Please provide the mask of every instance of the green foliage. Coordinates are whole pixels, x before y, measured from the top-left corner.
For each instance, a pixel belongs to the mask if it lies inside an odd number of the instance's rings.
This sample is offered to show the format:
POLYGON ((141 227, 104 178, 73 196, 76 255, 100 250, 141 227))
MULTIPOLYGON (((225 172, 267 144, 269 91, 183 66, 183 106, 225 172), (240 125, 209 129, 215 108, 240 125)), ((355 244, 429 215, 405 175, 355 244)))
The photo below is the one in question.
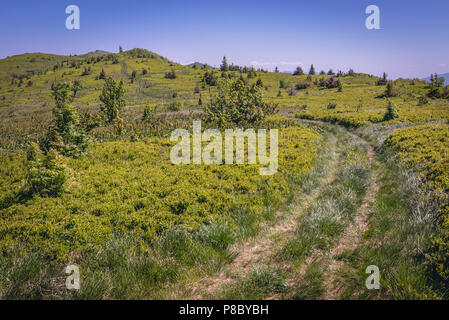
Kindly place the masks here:
POLYGON ((55 106, 53 110, 53 114, 54 118, 50 127, 45 137, 41 142, 41 148, 46 151, 49 151, 52 147, 67 156, 78 157, 83 154, 88 144, 88 138, 85 131, 80 124, 78 114, 76 108, 69 104, 69 85, 61 82, 52 85, 52 93, 55 100, 55 106))
POLYGON ((396 90, 394 86, 394 82, 390 80, 391 81, 387 81, 386 88, 386 90, 384 94, 384 97, 394 97, 398 95, 399 94, 397 90, 396 90))
POLYGON ((206 117, 208 122, 213 123, 221 127, 226 127, 232 124, 245 127, 252 126, 260 126, 266 116, 275 113, 277 109, 277 105, 267 103, 263 100, 262 89, 258 86, 247 86, 241 81, 226 80, 219 85, 218 94, 214 96, 211 102, 206 108, 206 117))
POLYGON ((175 112, 179 111, 183 109, 183 102, 178 100, 173 100, 175 101, 171 101, 168 107, 168 110, 171 111, 175 112))
POLYGON ((176 79, 177 77, 176 73, 174 69, 172 69, 172 70, 166 73, 165 74, 165 78, 168 79, 176 79))
POLYGON ((431 83, 430 85, 430 89, 427 95, 428 97, 436 99, 442 98, 445 99, 449 99, 449 86, 443 88, 445 79, 441 77, 440 78, 436 72, 434 76, 433 73, 430 78, 431 83))
POLYGON ((327 105, 327 109, 336 109, 337 105, 336 103, 330 103, 327 105))
POLYGON ((206 71, 203 76, 202 81, 205 84, 211 86, 216 86, 217 84, 217 80, 215 76, 215 72, 212 70, 208 71, 206 71))
POLYGON ((148 104, 146 105, 145 105, 143 114, 142 121, 149 121, 153 118, 155 111, 155 106, 153 106, 148 104))
POLYGON ((431 125, 424 125, 398 130, 386 139, 385 144, 397 152, 397 157, 407 164, 408 167, 416 171, 420 176, 422 180, 432 191, 432 195, 440 204, 440 211, 436 234, 433 240, 430 252, 430 266, 437 279, 440 287, 447 291, 449 288, 448 284, 449 278, 449 210, 449 161, 447 155, 449 151, 449 125, 431 125))
POLYGON ((311 75, 315 75, 315 69, 313 65, 313 63, 311 66, 308 74, 311 75))
MULTIPOLYGON (((86 156, 75 159, 67 158, 67 165, 75 172, 69 193, 63 193, 61 198, 34 198, 23 204, 15 203, 0 211, 3 217, 9 217, 0 224, 0 250, 20 242, 30 249, 41 249, 53 260, 66 262, 70 252, 88 253, 92 250, 97 253, 111 238, 113 234, 141 235, 148 250, 168 229, 185 227, 191 230, 200 230, 192 235, 203 247, 206 242, 214 250, 225 250, 234 240, 234 232, 257 228, 259 222, 264 219, 263 212, 267 206, 277 207, 290 196, 292 182, 305 176, 314 165, 321 138, 318 133, 310 129, 290 127, 279 130, 279 172, 272 176, 259 176, 259 165, 176 166, 171 164, 169 158, 170 149, 173 144, 168 139, 154 138, 133 142, 126 141, 95 143, 90 145, 86 156)), ((34 190, 44 190, 42 194, 54 195, 59 194, 52 186, 60 186, 56 181, 63 181, 58 156, 55 164, 47 164, 38 151, 39 163, 32 166, 46 169, 30 175, 30 181, 40 180, 46 182, 33 182, 34 190)), ((9 172, 16 180, 28 176, 27 164, 22 167, 22 161, 15 159, 10 166, 1 166, 0 171, 2 176, 9 172)))
POLYGON ((124 98, 125 92, 123 81, 117 82, 111 78, 106 78, 102 93, 99 98, 103 104, 101 107, 101 111, 104 115, 108 123, 112 123, 119 118, 119 113, 126 103, 124 98))
POLYGON ((56 197, 62 194, 66 189, 67 176, 65 166, 63 165, 61 157, 52 148, 45 156, 36 144, 32 144, 27 151, 27 168, 26 185, 25 190, 30 195, 34 195, 36 194, 43 197, 49 196, 50 197, 56 197))
POLYGON ((286 88, 286 83, 284 79, 281 79, 279 82, 279 88, 282 88, 280 89, 286 88))
POLYGON ((220 65, 220 70, 224 72, 230 71, 229 70, 229 65, 228 65, 226 57, 224 55, 222 62, 221 67, 220 65))
POLYGON ((388 104, 387 111, 384 116, 383 121, 388 121, 393 120, 397 118, 399 118, 399 116, 396 105, 390 100, 388 100, 388 104))
POLYGON ((293 75, 297 76, 299 75, 303 75, 304 73, 303 69, 299 66, 298 66, 294 72, 293 75))

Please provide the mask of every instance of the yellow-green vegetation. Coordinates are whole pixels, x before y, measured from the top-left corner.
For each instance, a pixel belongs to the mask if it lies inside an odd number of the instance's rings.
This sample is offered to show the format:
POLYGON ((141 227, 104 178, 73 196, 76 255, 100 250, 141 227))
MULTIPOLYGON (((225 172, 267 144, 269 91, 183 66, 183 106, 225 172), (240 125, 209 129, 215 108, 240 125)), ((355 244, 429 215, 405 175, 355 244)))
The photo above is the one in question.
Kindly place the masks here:
MULTIPOLYGON (((262 221, 274 219, 276 211, 291 199, 293 194, 318 187, 317 202, 309 205, 299 218, 297 232, 285 245, 279 256, 299 267, 318 250, 330 250, 359 218, 360 209, 370 211, 366 223, 366 232, 356 249, 343 252, 340 258, 355 269, 348 279, 357 280, 353 288, 348 281, 342 297, 380 298, 430 298, 444 296, 449 278, 449 161, 449 125, 443 123, 449 119, 448 87, 444 87, 436 76, 431 84, 421 80, 398 79, 394 81, 352 71, 305 76, 299 67, 295 75, 227 65, 225 58, 220 70, 203 65, 183 66, 142 48, 114 54, 100 51, 80 56, 61 56, 36 53, 0 59, 0 279, 0 298, 141 298, 152 292, 151 298, 167 297, 167 285, 220 271, 223 265, 232 261, 229 245, 257 234, 262 221), (279 171, 274 176, 260 176, 258 165, 173 165, 168 157, 173 143, 168 138, 171 131, 180 128, 191 129, 192 120, 207 120, 205 127, 246 127, 279 128, 279 171), (383 146, 396 152, 397 157, 379 153, 375 162, 369 145, 347 130, 321 121, 336 123, 349 128, 382 128, 387 138, 383 146), (364 268, 376 258, 379 266, 391 271, 380 292, 360 292, 359 281, 365 277, 364 268), (85 286, 80 292, 70 293, 53 284, 67 263, 80 264, 85 286), (309 174, 330 153, 335 154, 335 174, 329 176, 330 182, 320 186, 313 183, 325 183, 309 174), (419 184, 403 171, 401 163, 419 174, 419 184), (325 149, 327 136, 338 152, 325 149), (429 218, 440 212, 437 224, 429 218), (410 276, 409 264, 419 276, 410 276), (426 198, 426 190, 431 190, 432 198, 426 198), (439 210, 432 207, 437 200, 439 210), (372 191, 377 182, 379 191, 372 191)), ((304 282, 297 287, 296 298, 319 298, 326 292, 323 285, 328 271, 321 261, 314 261, 305 271, 304 282)), ((285 274, 262 268, 249 275, 248 286, 259 286, 258 279, 270 279, 271 291, 254 293, 251 297, 265 297, 283 288, 285 274)))
POLYGON ((386 139, 385 143, 397 152, 398 157, 409 165, 413 169, 417 171, 427 184, 436 192, 440 194, 449 192, 449 125, 443 124, 437 125, 432 124, 428 125, 423 125, 402 129, 396 131, 386 139))
POLYGON ((33 249, 43 249, 52 258, 65 261, 69 255, 100 248, 115 233, 126 233, 141 235, 150 244, 165 230, 181 226, 196 228, 205 223, 221 222, 237 228, 236 215, 244 211, 258 219, 262 218, 265 210, 277 208, 289 195, 292 178, 299 181, 313 166, 321 136, 310 129, 292 127, 281 130, 279 174, 269 177, 260 176, 256 165, 210 165, 172 165, 169 158, 171 142, 167 139, 152 138, 137 142, 118 142, 94 143, 88 149, 85 156, 76 159, 66 158, 64 162, 71 172, 68 185, 69 191, 58 198, 36 196, 28 200, 9 205, 5 202, 19 192, 26 175, 25 155, 3 157, 1 170, 2 184, 2 204, 0 228, 0 247, 3 252, 19 243, 33 249))
POLYGON ((449 125, 442 124, 440 125, 424 125, 398 130, 386 139, 385 143, 393 149, 397 151, 397 156, 403 161, 412 169, 419 174, 424 181, 434 193, 434 197, 438 199, 441 205, 441 215, 438 222, 439 230, 433 242, 432 256, 431 260, 432 266, 437 274, 446 285, 449 278, 448 268, 449 266, 449 154, 449 125))
MULTIPOLYGON (((97 112, 101 105, 99 98, 104 82, 100 76, 103 70, 106 77, 123 80, 126 93, 126 105, 121 114, 128 132, 140 132, 142 129, 139 121, 146 106, 155 107, 156 114, 183 110, 202 110, 216 90, 216 82, 225 77, 237 79, 241 76, 249 84, 257 84, 264 89, 264 98, 267 103, 279 104, 282 114, 293 114, 300 118, 326 120, 349 126, 359 126, 382 121, 387 110, 388 102, 385 98, 386 86, 379 78, 371 75, 357 73, 330 75, 297 75, 275 72, 253 71, 249 68, 241 68, 242 73, 233 69, 225 72, 215 69, 196 66, 183 66, 151 52, 141 49, 135 49, 116 54, 102 53, 77 56, 64 56, 37 54, 28 54, 6 58, 0 61, 0 148, 5 149, 23 148, 30 141, 37 141, 50 120, 52 107, 51 86, 55 80, 61 80, 76 84, 73 105, 79 108, 81 116, 84 112, 97 112), (165 76, 175 70, 175 78, 165 76), (214 81, 204 75, 214 74, 214 81), (335 104, 335 108, 329 108, 330 103, 335 104), (295 95, 289 95, 293 88, 295 95)), ((398 79, 394 81, 390 99, 397 107, 399 117, 392 122, 417 123, 449 119, 449 102, 444 98, 427 97, 432 87, 426 81, 398 79)))

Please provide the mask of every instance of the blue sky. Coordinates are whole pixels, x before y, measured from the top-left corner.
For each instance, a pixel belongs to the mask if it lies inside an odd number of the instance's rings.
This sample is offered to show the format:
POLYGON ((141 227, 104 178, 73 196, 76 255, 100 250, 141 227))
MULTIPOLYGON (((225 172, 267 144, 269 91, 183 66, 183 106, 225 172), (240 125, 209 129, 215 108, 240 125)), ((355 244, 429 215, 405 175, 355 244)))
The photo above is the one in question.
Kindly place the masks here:
POLYGON ((241 65, 254 64, 271 70, 277 65, 280 70, 293 70, 299 63, 306 71, 312 62, 318 70, 339 69, 346 71, 351 67, 356 71, 380 75, 384 70, 392 77, 424 77, 433 72, 444 73, 449 72, 449 0, 426 1, 384 0, 360 1, 289 0, 267 1, 263 0, 217 1, 190 0, 178 1, 163 0, 155 1, 54 0, 50 1, 2 1, 0 16, 0 58, 27 52, 38 52, 64 54, 81 54, 98 49, 117 52, 120 44, 125 50, 137 47, 146 48, 183 64, 198 61, 218 66, 224 54, 232 62, 241 65), (67 30, 65 26, 65 7, 72 4, 78 5, 81 12, 81 30, 67 30), (365 8, 372 3, 380 8, 380 30, 369 30, 365 28, 365 8))

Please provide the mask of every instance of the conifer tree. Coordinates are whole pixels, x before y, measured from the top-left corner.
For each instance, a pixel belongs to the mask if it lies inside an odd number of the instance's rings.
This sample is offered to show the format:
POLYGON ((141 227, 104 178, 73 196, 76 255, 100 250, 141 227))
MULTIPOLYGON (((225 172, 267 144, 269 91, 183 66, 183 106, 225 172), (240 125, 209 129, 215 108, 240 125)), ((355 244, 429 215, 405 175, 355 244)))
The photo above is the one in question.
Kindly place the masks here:
POLYGON ((309 71, 309 75, 315 75, 315 69, 313 64, 312 64, 309 71))
POLYGON ((303 75, 304 73, 303 69, 299 66, 298 66, 294 72, 293 75, 303 75))
POLYGON ((224 55, 222 62, 221 67, 220 65, 220 70, 224 72, 230 71, 229 70, 229 65, 228 65, 226 57, 224 55))

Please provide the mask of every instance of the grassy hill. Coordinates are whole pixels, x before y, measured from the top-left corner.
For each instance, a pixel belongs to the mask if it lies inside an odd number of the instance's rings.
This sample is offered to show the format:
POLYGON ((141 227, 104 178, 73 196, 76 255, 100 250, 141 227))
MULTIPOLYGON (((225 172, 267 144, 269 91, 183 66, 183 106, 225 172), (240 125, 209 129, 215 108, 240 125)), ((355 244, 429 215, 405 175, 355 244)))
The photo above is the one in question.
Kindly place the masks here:
POLYGON ((75 57, 36 53, 13 56, 0 61, 0 298, 54 298, 97 299, 187 298, 290 299, 348 298, 361 299, 424 299, 445 297, 449 276, 447 254, 449 246, 448 215, 449 158, 447 153, 449 108, 446 88, 441 88, 442 97, 432 98, 428 82, 417 79, 399 79, 388 84, 374 75, 353 72, 333 74, 297 75, 244 68, 224 72, 196 63, 185 67, 145 49, 134 49, 117 54, 97 51, 75 57), (279 104, 279 113, 263 119, 262 127, 279 129, 279 172, 273 176, 259 176, 257 165, 174 165, 169 161, 170 133, 177 128, 191 129, 192 121, 201 117, 225 78, 246 81, 245 90, 257 85, 264 103, 279 104), (104 121, 88 133, 89 145, 84 154, 74 157, 27 148, 34 142, 42 142, 53 118, 52 84, 61 81, 80 85, 80 90, 71 93, 70 101, 84 122, 98 116, 102 103, 99 98, 105 83, 101 75, 123 81, 127 106, 120 112, 124 128, 119 131, 104 121), (69 293, 58 281, 63 277, 64 266, 71 263, 81 266, 83 288, 69 293), (366 266, 376 264, 390 276, 381 278, 381 290, 365 291, 366 266), (48 188, 49 181, 62 183, 61 193, 30 193, 26 186, 33 183, 48 188), (395 118, 385 118, 388 108, 395 118))
MULTIPOLYGON (((20 147, 27 141, 35 141, 41 128, 46 126, 51 118, 52 100, 50 89, 53 82, 61 80, 71 83, 78 81, 81 85, 81 89, 73 100, 73 104, 83 111, 97 112, 100 105, 99 97, 104 81, 98 78, 103 69, 106 75, 125 82, 127 106, 122 115, 126 119, 132 121, 140 118, 145 105, 155 106, 158 113, 168 112, 173 101, 181 102, 185 110, 202 109, 198 104, 200 94, 194 92, 195 84, 200 82, 202 102, 207 103, 211 93, 215 92, 215 86, 209 86, 201 83, 205 68, 197 65, 182 66, 156 54, 142 49, 134 49, 120 54, 90 54, 73 57, 41 54, 26 54, 7 58, 0 61, 0 128, 1 138, 0 147, 16 145, 20 147), (176 79, 166 79, 164 75, 172 70, 176 72, 176 79), (135 71, 135 79, 130 78, 135 71)), ((267 101, 280 104, 282 114, 295 114, 301 118, 329 120, 342 123, 349 123, 356 126, 380 121, 387 107, 387 100, 381 97, 386 87, 376 85, 377 77, 365 74, 346 75, 338 78, 328 75, 315 75, 307 82, 307 75, 296 76, 289 74, 260 71, 255 77, 248 79, 249 84, 254 83, 260 78, 265 88, 265 97, 267 101), (328 89, 315 84, 321 79, 327 80, 333 77, 342 83, 343 90, 339 93, 337 88, 328 89), (295 89, 295 95, 289 94, 299 83, 303 89, 295 89), (336 108, 328 109, 329 103, 336 103, 336 108), (282 80, 284 88, 279 88, 282 80)), ((409 123, 415 123, 447 119, 449 114, 447 101, 432 101, 424 105, 420 105, 420 99, 428 91, 426 82, 416 79, 412 81, 399 79, 395 83, 397 96, 390 99, 397 105, 400 117, 398 121, 409 123)), ((229 74, 235 78, 240 76, 240 72, 234 71, 229 74)), ((222 73, 216 70, 216 76, 219 80, 222 73)))

